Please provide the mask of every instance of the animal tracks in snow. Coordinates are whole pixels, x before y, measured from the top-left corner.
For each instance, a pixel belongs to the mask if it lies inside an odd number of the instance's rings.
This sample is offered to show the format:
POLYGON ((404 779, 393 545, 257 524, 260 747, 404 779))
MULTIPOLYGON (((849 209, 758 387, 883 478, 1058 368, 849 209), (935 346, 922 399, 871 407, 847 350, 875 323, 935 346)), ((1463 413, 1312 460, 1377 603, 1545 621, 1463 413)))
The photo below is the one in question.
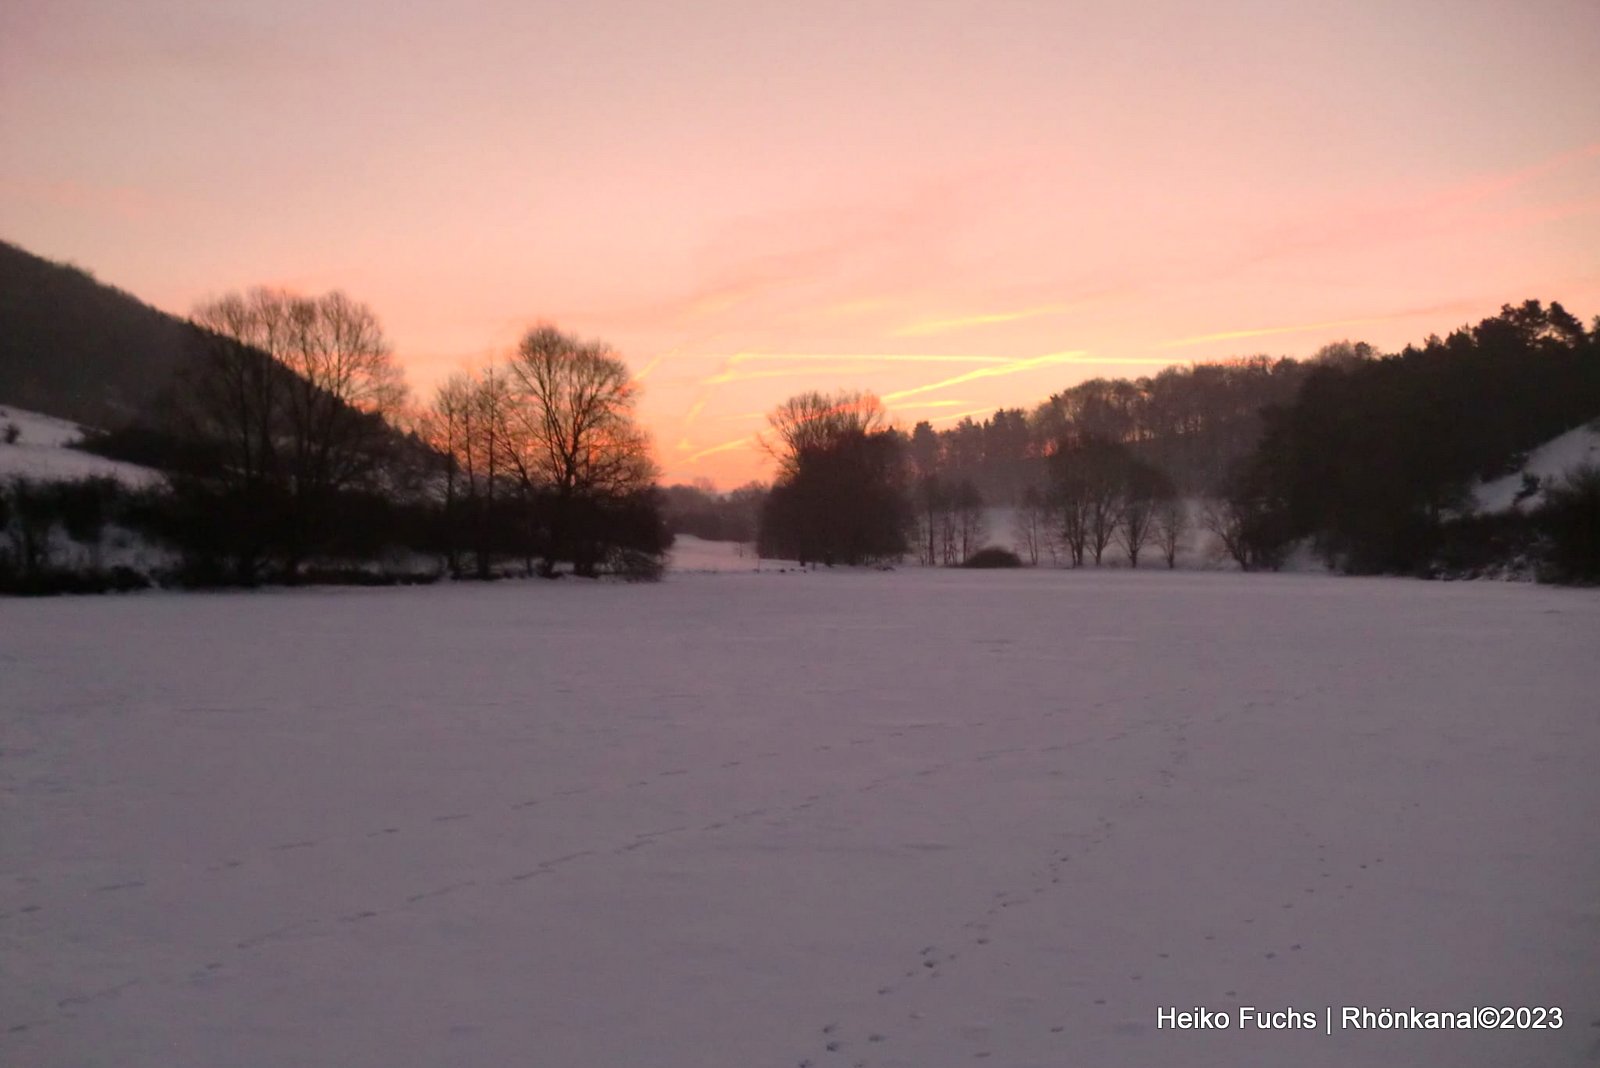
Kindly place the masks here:
MULTIPOLYGON (((851 760, 851 766, 821 765, 811 782, 820 787, 785 800, 734 808, 718 818, 653 826, 608 845, 600 843, 493 872, 473 872, 473 877, 428 885, 320 917, 308 917, 233 939, 231 946, 243 965, 258 953, 278 952, 300 939, 327 937, 374 922, 413 922, 425 910, 443 907, 458 894, 507 892, 516 887, 541 885, 573 865, 617 861, 665 842, 720 835, 758 826, 785 828, 794 820, 828 811, 828 818, 860 819, 851 806, 881 804, 872 795, 919 785, 940 776, 989 767, 1008 759, 1046 760, 1072 747, 1065 741, 1042 746, 976 745, 957 759, 916 764, 886 774, 882 760, 854 757, 874 746, 903 744, 918 733, 897 730, 872 736, 858 734, 810 747, 811 759, 819 761, 851 760)), ((607 803, 708 774, 731 775, 745 768, 759 787, 761 762, 783 755, 774 749, 696 767, 676 765, 608 785, 571 786, 489 807, 450 809, 412 823, 392 822, 358 834, 292 838, 263 847, 253 860, 248 852, 194 869, 210 879, 243 877, 253 864, 274 856, 287 864, 335 849, 374 848, 409 850, 416 835, 483 834, 471 827, 480 823, 503 834, 506 822, 529 818, 560 827, 575 813, 571 806, 607 803)), ((961 953, 942 942, 927 943, 891 980, 877 985, 878 996, 887 999, 910 984, 937 983, 961 960, 961 953)), ((890 1027, 870 1026, 851 1037, 839 1032, 828 1038, 820 1052, 833 1057, 851 1047, 853 1063, 865 1064, 872 1050, 893 1044, 890 1027)), ((984 913, 986 918, 1033 901, 1044 886, 996 891, 984 913)), ((174 980, 190 983, 212 982, 227 962, 204 958, 201 963, 174 973, 174 980)), ((979 923, 962 930, 967 948, 981 952, 992 944, 987 926, 979 923)), ((150 889, 148 878, 129 878, 93 888, 106 895, 150 889)), ((946 850, 947 845, 910 842, 903 847, 913 852, 946 850)), ((168 874, 158 880, 162 892, 172 892, 182 882, 168 874)), ((1107 834, 1113 825, 1106 820, 1097 832, 1107 834)), ((49 1021, 36 1019, 19 1025, 28 1027, 49 1021)))

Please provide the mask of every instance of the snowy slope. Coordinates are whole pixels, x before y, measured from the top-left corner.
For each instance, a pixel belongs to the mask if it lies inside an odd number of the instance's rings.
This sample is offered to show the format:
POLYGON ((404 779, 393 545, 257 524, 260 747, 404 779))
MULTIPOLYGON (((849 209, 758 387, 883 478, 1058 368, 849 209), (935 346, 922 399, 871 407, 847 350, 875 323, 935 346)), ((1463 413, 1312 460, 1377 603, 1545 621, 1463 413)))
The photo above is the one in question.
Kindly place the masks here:
POLYGON ((153 469, 104 458, 66 447, 82 439, 83 429, 72 422, 0 404, 0 482, 14 476, 45 481, 67 481, 93 477, 112 477, 131 486, 145 486, 160 480, 163 476, 153 469), (7 445, 3 439, 4 430, 12 424, 20 431, 17 442, 7 445))
POLYGON ((536 1065, 540 1068, 890 1066, 1574 1065, 1591 1062, 1599 1013, 1600 721, 1594 716, 1600 595, 1538 587, 1178 572, 969 572, 907 568, 891 573, 673 575, 660 585, 512 584, 23 602, 0 609, 0 793, 0 1064, 26 1066, 536 1065), (1500 1004, 1562 1007, 1561 1031, 1158 1031, 1159 1008, 1461 1008, 1500 1004))
POLYGON ((1492 513, 1516 508, 1525 510, 1538 505, 1544 496, 1541 491, 1519 502, 1515 499, 1523 488, 1525 473, 1538 477, 1542 487, 1558 482, 1569 470, 1584 464, 1600 465, 1600 421, 1574 429, 1553 439, 1531 453, 1520 471, 1474 487, 1472 493, 1477 510, 1492 513))

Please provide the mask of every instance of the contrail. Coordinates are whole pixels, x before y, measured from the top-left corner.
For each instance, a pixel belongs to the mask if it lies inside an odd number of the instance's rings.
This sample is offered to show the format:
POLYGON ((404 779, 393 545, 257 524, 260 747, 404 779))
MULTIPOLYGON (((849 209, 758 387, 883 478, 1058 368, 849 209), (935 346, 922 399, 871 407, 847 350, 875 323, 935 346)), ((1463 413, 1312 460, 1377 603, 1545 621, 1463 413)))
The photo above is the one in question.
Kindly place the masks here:
POLYGON ((998 366, 981 368, 943 380, 884 395, 882 399, 886 404, 908 397, 984 378, 1022 373, 1039 368, 1078 361, 1087 354, 1086 350, 1073 350, 1027 358, 1007 361, 998 366))
POLYGON ((746 435, 708 448, 692 454, 686 458, 684 462, 693 462, 707 456, 726 451, 745 445, 754 443, 754 435, 746 435))

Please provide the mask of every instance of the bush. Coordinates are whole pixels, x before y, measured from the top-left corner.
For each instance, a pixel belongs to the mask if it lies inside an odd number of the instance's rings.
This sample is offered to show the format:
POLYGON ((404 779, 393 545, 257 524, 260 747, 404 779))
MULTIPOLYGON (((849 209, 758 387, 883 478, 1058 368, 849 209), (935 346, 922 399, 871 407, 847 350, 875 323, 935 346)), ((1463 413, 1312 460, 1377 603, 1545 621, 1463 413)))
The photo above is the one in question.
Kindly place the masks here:
POLYGON ((1568 471, 1563 481, 1547 490, 1545 501, 1533 518, 1544 538, 1544 565, 1539 576, 1545 581, 1570 584, 1600 584, 1600 466, 1586 465, 1568 471))
POLYGON ((1017 568, 1023 566, 1020 557, 1013 551, 999 547, 988 547, 979 550, 967 558, 961 566, 968 568, 986 569, 999 568, 1017 568))
POLYGON ((664 559, 660 556, 630 548, 617 548, 610 553, 607 563, 610 572, 629 582, 652 582, 661 580, 665 570, 664 559))
POLYGON ((357 567, 308 567, 302 569, 296 578, 296 583, 302 585, 383 587, 402 585, 425 585, 435 583, 440 576, 433 573, 373 571, 357 567))
POLYGON ((1523 567, 1533 552, 1535 525, 1529 517, 1514 511, 1500 513, 1468 515, 1445 522, 1439 527, 1437 545, 1432 555, 1429 571, 1424 577, 1451 578, 1479 578, 1514 573, 1523 567))
POLYGON ((127 592, 149 588, 152 584, 148 577, 130 568, 119 566, 108 570, 98 569, 76 571, 52 567, 11 575, 0 573, 0 593, 24 596, 46 596, 66 594, 101 594, 111 592, 127 592))

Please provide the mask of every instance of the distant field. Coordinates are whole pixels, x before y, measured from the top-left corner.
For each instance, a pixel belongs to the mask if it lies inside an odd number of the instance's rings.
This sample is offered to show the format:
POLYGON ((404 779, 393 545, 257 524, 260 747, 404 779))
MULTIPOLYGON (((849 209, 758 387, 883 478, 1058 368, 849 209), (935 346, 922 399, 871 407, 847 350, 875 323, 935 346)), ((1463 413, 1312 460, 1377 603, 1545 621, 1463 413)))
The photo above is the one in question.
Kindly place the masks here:
POLYGON ((537 1065, 542 1068, 828 1066, 1556 1065, 1590 1063, 1600 1032, 1600 657, 1600 594, 1523 586, 1200 573, 984 573, 913 569, 873 572, 675 574, 655 587, 569 582, 11 601, 0 606, 0 1065, 21 1066, 537 1065), (1560 1006, 1565 1027, 1540 1031, 1158 1031, 1158 1010, 1345 1007, 1456 1010, 1486 1005, 1560 1006))

